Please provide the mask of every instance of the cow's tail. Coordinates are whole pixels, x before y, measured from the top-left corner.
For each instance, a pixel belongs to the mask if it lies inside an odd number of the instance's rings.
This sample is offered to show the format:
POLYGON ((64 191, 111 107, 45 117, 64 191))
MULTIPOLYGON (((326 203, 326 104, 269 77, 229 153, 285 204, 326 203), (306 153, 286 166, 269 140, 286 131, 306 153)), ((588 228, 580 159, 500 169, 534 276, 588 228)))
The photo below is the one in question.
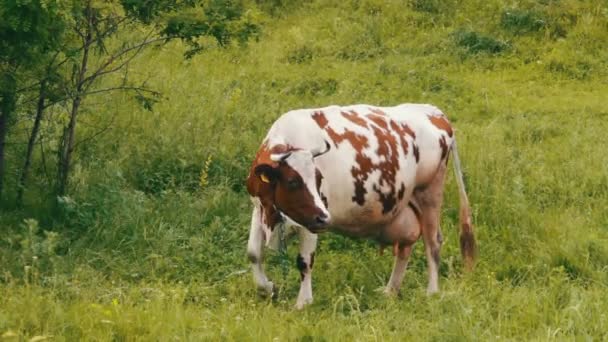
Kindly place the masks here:
POLYGON ((453 162, 456 180, 458 185, 460 206, 459 214, 460 228, 460 245, 461 251, 464 261, 465 269, 470 272, 473 268, 476 254, 476 246, 471 217, 471 211, 467 194, 465 188, 459 156, 457 151, 456 140, 454 139, 451 147, 453 158, 453 162))

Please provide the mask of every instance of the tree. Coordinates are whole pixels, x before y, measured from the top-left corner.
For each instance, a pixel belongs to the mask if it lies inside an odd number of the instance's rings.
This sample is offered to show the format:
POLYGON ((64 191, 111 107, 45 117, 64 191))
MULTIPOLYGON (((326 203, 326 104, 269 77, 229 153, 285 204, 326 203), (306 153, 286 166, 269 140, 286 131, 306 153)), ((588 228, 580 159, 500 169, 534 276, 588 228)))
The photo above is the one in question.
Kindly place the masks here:
POLYGON ((109 74, 127 71, 130 62, 148 46, 164 43, 172 39, 183 39, 193 48, 185 54, 187 58, 204 50, 198 43, 198 38, 202 36, 213 36, 220 46, 225 46, 235 39, 241 43, 259 34, 259 26, 246 10, 242 1, 223 1, 219 0, 197 1, 171 1, 123 0, 120 4, 116 3, 85 0, 75 16, 76 20, 74 29, 80 39, 79 58, 73 65, 73 71, 70 93, 70 106, 69 121, 65 129, 59 155, 57 192, 59 196, 66 194, 74 147, 79 111, 82 103, 88 95, 109 91, 133 91, 144 106, 151 106, 158 94, 142 85, 131 85, 125 75, 121 84, 105 89, 92 89, 93 85, 101 78, 109 74), (125 32, 134 31, 138 27, 145 27, 147 32, 140 37, 111 49, 107 42, 125 32), (94 66, 89 55, 95 49, 101 56, 94 66))
POLYGON ((76 139, 79 115, 87 96, 115 91, 130 91, 147 108, 151 108, 159 94, 143 84, 135 84, 129 80, 127 71, 134 58, 151 45, 162 44, 173 39, 184 39, 191 47, 185 57, 189 58, 202 51, 198 38, 204 36, 214 37, 220 46, 228 46, 232 41, 245 42, 259 33, 259 25, 254 11, 242 1, 220 0, 161 0, 157 1, 141 0, 33 0, 29 1, 7 0, 0 3, 0 196, 3 189, 5 153, 4 148, 8 131, 18 112, 34 111, 35 115, 25 154, 23 167, 17 189, 17 203, 21 202, 28 177, 33 151, 46 108, 58 104, 67 109, 67 117, 60 141, 57 162, 56 194, 60 196, 67 192, 69 178, 74 151, 78 143, 76 139), (118 84, 102 89, 98 87, 102 78, 115 73, 123 73, 124 77, 118 84), (36 91, 36 100, 29 104, 18 101, 20 89, 27 89, 30 93, 36 91), (49 97, 50 89, 61 90, 52 92, 53 96, 49 97), (144 32, 138 36, 133 32, 144 32))
POLYGON ((15 119, 18 103, 18 92, 25 84, 29 70, 36 70, 41 65, 45 65, 50 56, 59 46, 66 28, 66 15, 67 3, 59 0, 37 1, 4 0, 0 4, 0 199, 3 193, 5 173, 5 145, 8 132, 15 119))

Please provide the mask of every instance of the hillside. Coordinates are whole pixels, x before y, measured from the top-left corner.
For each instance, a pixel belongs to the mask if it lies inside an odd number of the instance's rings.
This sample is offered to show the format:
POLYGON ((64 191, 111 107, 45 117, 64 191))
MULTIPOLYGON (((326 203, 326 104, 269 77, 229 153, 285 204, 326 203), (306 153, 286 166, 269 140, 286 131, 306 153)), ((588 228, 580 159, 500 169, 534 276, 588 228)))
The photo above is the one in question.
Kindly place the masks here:
POLYGON ((24 208, 5 210, 0 216, 0 337, 18 340, 41 336, 61 340, 204 340, 521 340, 608 339, 608 278, 608 135, 608 4, 604 1, 554 0, 517 2, 432 0, 388 1, 364 0, 334 1, 301 1, 256 2, 263 29, 258 40, 222 48, 206 40, 207 51, 184 60, 185 44, 178 41, 150 50, 132 62, 132 74, 163 94, 150 112, 125 93, 92 97, 84 103, 81 137, 96 136, 77 149, 70 191, 57 212, 50 207, 43 167, 36 167, 36 182, 26 191, 24 208), (480 250, 475 272, 464 274, 458 246, 458 205, 456 185, 450 173, 442 216, 443 244, 439 295, 426 296, 426 264, 421 241, 414 250, 399 298, 385 298, 378 290, 388 279, 392 265, 390 253, 380 256, 375 243, 322 234, 313 273, 314 304, 302 312, 293 309, 299 286, 295 242, 286 254, 269 253, 266 269, 280 290, 277 300, 258 299, 245 254, 252 206, 243 185, 250 163, 267 129, 278 116, 290 109, 354 103, 393 105, 406 102, 432 103, 446 112, 455 127, 480 250), (112 126, 99 135, 94 134, 112 117, 112 126))

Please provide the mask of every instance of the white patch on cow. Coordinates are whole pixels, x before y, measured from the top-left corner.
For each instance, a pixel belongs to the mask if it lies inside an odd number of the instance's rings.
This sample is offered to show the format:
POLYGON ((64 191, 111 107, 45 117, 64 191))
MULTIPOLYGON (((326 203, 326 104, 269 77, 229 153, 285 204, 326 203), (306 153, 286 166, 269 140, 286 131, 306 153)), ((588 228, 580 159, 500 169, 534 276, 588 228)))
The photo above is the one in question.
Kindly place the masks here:
POLYGON ((252 214, 252 218, 247 250, 247 253, 251 263, 254 279, 258 289, 267 295, 272 295, 274 290, 274 284, 268 280, 262 266, 263 253, 262 249, 264 244, 264 232, 263 228, 265 225, 263 222, 261 217, 262 213, 262 208, 258 199, 254 197, 251 202, 254 202, 254 208, 252 214))
POLYGON ((316 187, 316 170, 312 155, 310 151, 302 150, 293 152, 285 161, 288 165, 300 175, 307 189, 312 196, 313 197, 314 205, 318 208, 327 216, 328 220, 330 219, 330 214, 322 201, 322 200, 316 187))
POLYGON ((302 271, 303 278, 302 278, 299 292, 296 304, 296 309, 301 309, 306 305, 311 304, 313 300, 312 289, 312 257, 317 245, 317 235, 310 232, 306 229, 302 228, 299 231, 299 241, 300 239, 299 253, 306 266, 306 269, 302 271))

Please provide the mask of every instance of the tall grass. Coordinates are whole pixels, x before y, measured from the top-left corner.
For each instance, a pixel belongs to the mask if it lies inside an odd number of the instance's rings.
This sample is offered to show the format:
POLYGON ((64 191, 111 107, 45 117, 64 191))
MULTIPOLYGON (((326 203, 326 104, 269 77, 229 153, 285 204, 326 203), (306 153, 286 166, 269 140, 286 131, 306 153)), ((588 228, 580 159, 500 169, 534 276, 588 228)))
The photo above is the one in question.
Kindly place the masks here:
POLYGON ((0 214, 0 336, 6 339, 111 340, 227 339, 232 340, 521 340, 606 339, 608 328, 606 291, 608 286, 608 152, 608 112, 606 108, 608 57, 608 9, 605 4, 572 0, 541 2, 457 1, 407 1, 338 1, 276 2, 278 10, 269 10, 263 36, 246 47, 213 48, 191 60, 183 60, 184 47, 178 41, 148 53, 135 62, 132 77, 147 79, 150 86, 162 92, 162 100, 147 112, 130 95, 120 94, 87 102, 82 137, 93 133, 114 115, 114 127, 78 149, 71 194, 61 201, 60 212, 50 212, 35 186, 27 194, 25 209, 0 214), (244 255, 251 207, 243 184, 252 156, 269 126, 283 112, 294 108, 356 103, 392 105, 404 102, 430 102, 445 110, 456 127, 480 250, 478 264, 474 274, 463 275, 457 240, 457 191, 450 175, 441 223, 445 238, 440 272, 442 293, 426 297, 426 267, 422 246, 416 246, 400 298, 387 299, 376 290, 387 281, 392 263, 389 256, 380 256, 374 243, 329 235, 321 236, 313 282, 315 303, 302 312, 292 310, 300 279, 294 265, 296 246, 290 244, 288 255, 268 253, 268 273, 280 288, 277 301, 258 299, 244 255))

